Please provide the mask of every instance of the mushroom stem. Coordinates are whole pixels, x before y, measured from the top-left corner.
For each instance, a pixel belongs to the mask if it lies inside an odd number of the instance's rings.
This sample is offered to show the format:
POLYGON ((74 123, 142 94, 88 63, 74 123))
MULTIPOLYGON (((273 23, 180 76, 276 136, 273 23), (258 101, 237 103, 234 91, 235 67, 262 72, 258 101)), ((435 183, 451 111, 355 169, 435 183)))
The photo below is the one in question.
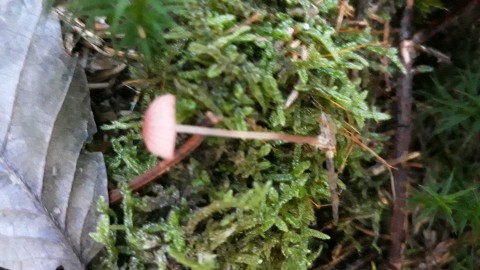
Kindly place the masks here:
POLYGON ((222 129, 209 128, 196 126, 184 125, 179 125, 177 124, 175 129, 179 133, 184 133, 211 136, 234 138, 247 139, 274 140, 279 140, 296 143, 305 144, 310 144, 320 148, 329 148, 329 145, 323 145, 320 141, 318 137, 309 137, 268 132, 237 131, 226 130, 222 129))

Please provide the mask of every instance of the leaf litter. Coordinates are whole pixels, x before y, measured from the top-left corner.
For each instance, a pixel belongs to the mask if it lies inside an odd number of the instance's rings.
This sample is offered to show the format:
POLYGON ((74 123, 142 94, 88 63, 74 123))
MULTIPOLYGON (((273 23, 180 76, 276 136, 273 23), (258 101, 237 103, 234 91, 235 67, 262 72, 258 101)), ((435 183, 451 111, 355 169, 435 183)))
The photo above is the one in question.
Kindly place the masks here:
POLYGON ((102 247, 88 235, 95 230, 99 214, 96 209, 96 202, 100 196, 107 197, 106 171, 102 154, 89 152, 83 148, 96 129, 89 103, 90 99, 83 70, 77 68, 77 60, 67 55, 62 45, 60 25, 56 16, 47 16, 42 13, 42 3, 38 1, 2 1, 0 5, 0 21, 9 23, 0 25, 0 36, 3 41, 0 45, 2 90, 0 94, 0 252, 0 267, 10 269, 83 269, 102 247))

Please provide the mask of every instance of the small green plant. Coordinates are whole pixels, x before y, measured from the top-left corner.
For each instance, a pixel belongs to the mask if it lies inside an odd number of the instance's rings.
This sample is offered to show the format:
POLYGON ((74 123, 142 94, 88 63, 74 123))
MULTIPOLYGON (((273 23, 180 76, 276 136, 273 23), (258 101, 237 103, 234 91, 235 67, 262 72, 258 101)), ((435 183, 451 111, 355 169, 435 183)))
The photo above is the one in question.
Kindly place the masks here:
MULTIPOLYGON (((470 269, 479 264, 477 258, 478 246, 471 242, 464 239, 468 234, 470 239, 475 239, 480 232, 480 219, 478 214, 480 210, 479 184, 480 162, 478 158, 480 127, 480 67, 478 57, 477 41, 471 40, 460 46, 455 42, 455 49, 459 54, 453 59, 457 66, 452 66, 436 71, 431 84, 423 84, 423 90, 417 99, 421 101, 417 127, 419 141, 423 151, 426 166, 424 182, 413 192, 410 202, 412 206, 419 210, 414 218, 416 224, 428 220, 429 228, 435 226, 439 228, 443 224, 457 235, 458 241, 466 245, 462 248, 455 251, 456 261, 452 262, 451 269, 470 269)), ((476 30, 471 30, 474 34, 467 34, 467 36, 476 36, 476 30)))
POLYGON ((427 171, 426 185, 412 196, 412 203, 424 206, 422 217, 430 217, 438 215, 447 220, 457 232, 462 232, 466 225, 478 229, 480 224, 477 213, 480 203, 477 192, 478 188, 475 178, 480 171, 480 164, 477 158, 478 146, 478 137, 480 130, 480 100, 478 91, 480 86, 480 69, 476 67, 470 67, 466 69, 459 69, 452 71, 454 75, 448 77, 448 82, 435 80, 432 88, 424 92, 429 107, 422 112, 422 121, 435 123, 434 127, 429 126, 431 131, 423 130, 425 146, 429 157, 433 158, 432 168, 439 168, 427 171))
POLYGON ((441 0, 422 0, 418 1, 415 1, 415 6, 418 11, 422 14, 427 14, 437 9, 446 9, 445 3, 441 0))
POLYGON ((467 224, 473 225, 476 229, 480 228, 480 220, 475 213, 480 210, 480 202, 476 191, 477 187, 464 188, 456 192, 452 192, 452 184, 455 174, 452 172, 447 180, 443 180, 439 183, 434 183, 430 182, 426 186, 422 186, 421 189, 412 194, 410 201, 413 205, 421 205, 422 209, 421 214, 418 216, 418 220, 426 219, 430 220, 430 226, 434 223, 436 219, 431 217, 437 217, 445 220, 449 222, 456 232, 462 232, 467 224))
POLYGON ((90 28, 94 25, 96 17, 105 17, 110 26, 109 31, 112 42, 115 48, 123 50, 132 49, 137 50, 144 55, 144 59, 147 61, 154 55, 160 51, 166 49, 166 43, 163 37, 166 31, 175 25, 173 15, 180 13, 184 10, 184 4, 182 0, 120 0, 116 1, 100 0, 98 1, 70 1, 69 6, 70 10, 77 16, 84 16, 87 20, 87 24, 90 28))
MULTIPOLYGON (((434 79, 432 85, 429 89, 422 92, 422 97, 427 101, 420 115, 420 121, 431 121, 434 125, 428 125, 429 130, 421 130, 424 136, 422 138, 429 153, 435 155, 438 153, 444 154, 445 158, 454 161, 447 164, 462 166, 467 165, 464 160, 476 160, 476 149, 480 127, 480 69, 477 62, 473 61, 464 68, 459 68, 449 69, 448 74, 442 74, 443 79, 434 79), (436 144, 428 144, 428 141, 434 140, 436 144)), ((469 162, 469 166, 476 165, 469 162)))

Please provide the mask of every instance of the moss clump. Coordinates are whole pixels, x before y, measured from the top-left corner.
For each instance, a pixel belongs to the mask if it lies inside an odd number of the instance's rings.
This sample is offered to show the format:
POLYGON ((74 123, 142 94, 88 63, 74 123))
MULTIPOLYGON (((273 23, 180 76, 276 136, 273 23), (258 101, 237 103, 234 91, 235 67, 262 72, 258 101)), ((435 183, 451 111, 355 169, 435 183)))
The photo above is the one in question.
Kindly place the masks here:
MULTIPOLYGON (((185 7, 186 11, 175 16, 176 25, 163 36, 169 48, 154 54, 145 67, 134 71, 138 78, 156 82, 142 85, 143 108, 157 95, 171 93, 177 96, 177 118, 179 122, 195 122, 209 109, 222 118, 221 127, 236 130, 268 130, 301 135, 315 136, 319 134, 319 119, 322 111, 332 118, 337 131, 337 153, 334 166, 343 172, 343 180, 363 192, 348 210, 341 203, 340 216, 361 214, 377 217, 370 220, 377 225, 381 206, 365 192, 373 184, 367 184, 363 161, 373 158, 353 143, 348 137, 359 132, 365 137, 370 137, 368 120, 383 121, 389 117, 367 104, 369 77, 390 72, 379 64, 380 57, 388 57, 398 64, 395 50, 381 46, 368 28, 349 34, 335 33, 337 1, 284 1, 190 0, 185 7)), ((191 157, 165 175, 162 184, 154 185, 140 197, 133 197, 126 191, 122 216, 111 223, 103 222, 95 236, 106 245, 109 255, 104 258, 109 267, 127 265, 134 269, 143 269, 155 265, 165 270, 168 264, 178 264, 195 269, 307 269, 320 254, 329 236, 321 232, 315 224, 331 220, 331 207, 318 207, 330 202, 324 153, 310 146, 271 142, 218 139, 209 139, 191 157)), ((110 171, 117 181, 124 182, 154 164, 154 159, 146 153, 141 141, 138 120, 131 117, 113 125, 125 129, 126 135, 113 141, 116 155, 111 157, 110 171)), ((349 223, 345 222, 342 229, 353 239, 349 223)), ((338 180, 343 189, 351 188, 338 180)))

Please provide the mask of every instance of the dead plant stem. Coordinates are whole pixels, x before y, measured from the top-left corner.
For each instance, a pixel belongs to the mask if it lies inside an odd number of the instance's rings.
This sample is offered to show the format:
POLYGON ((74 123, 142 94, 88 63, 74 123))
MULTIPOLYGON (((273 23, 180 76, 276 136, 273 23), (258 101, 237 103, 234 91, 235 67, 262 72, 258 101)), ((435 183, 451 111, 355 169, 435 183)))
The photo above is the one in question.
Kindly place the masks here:
MULTIPOLYGON (((411 121, 412 99, 412 83, 413 75, 412 71, 414 59, 414 49, 413 42, 410 40, 411 36, 411 25, 413 14, 413 10, 414 0, 407 0, 401 23, 401 37, 400 50, 401 58, 406 70, 399 78, 399 86, 396 97, 397 101, 397 113, 396 117, 397 125, 394 143, 394 157, 398 158, 408 153, 411 140, 411 121)), ((390 227, 391 242, 388 261, 388 269, 394 269, 398 270, 403 269, 404 255, 406 244, 406 236, 408 227, 406 207, 408 176, 408 168, 404 163, 398 165, 396 170, 393 171, 394 187, 396 194, 393 205, 393 210, 390 227)))

